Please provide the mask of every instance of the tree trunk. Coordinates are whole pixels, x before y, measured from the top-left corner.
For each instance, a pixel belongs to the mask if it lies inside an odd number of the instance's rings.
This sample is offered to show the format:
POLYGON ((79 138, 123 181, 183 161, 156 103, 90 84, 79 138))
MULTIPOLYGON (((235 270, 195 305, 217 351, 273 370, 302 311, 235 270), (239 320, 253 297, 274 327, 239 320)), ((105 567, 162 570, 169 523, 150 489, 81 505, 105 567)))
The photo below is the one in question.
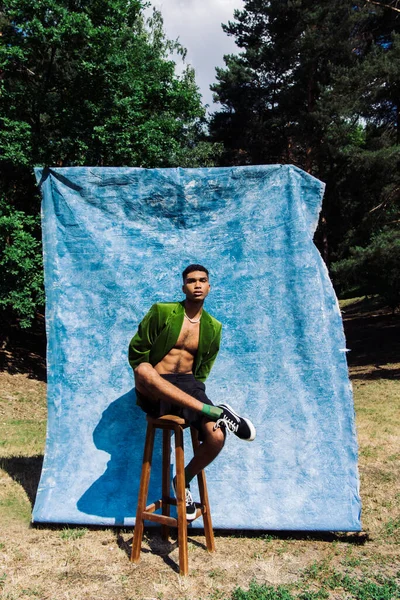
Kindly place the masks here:
POLYGON ((324 261, 327 266, 328 268, 329 266, 329 249, 328 236, 327 229, 328 231, 327 221, 325 216, 322 212, 321 215, 320 224, 322 235, 322 256, 324 261))

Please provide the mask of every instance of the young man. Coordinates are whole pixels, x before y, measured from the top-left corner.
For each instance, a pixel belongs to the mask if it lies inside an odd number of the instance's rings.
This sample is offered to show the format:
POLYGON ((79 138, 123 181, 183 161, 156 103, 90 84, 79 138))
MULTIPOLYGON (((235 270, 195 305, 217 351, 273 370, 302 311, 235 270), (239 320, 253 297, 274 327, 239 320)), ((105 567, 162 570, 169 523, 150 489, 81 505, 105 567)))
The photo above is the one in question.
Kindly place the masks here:
POLYGON ((242 440, 253 441, 257 432, 251 421, 239 416, 227 403, 215 407, 206 395, 204 383, 216 358, 219 348, 222 325, 202 308, 210 289, 208 270, 199 264, 191 264, 182 272, 185 301, 179 302, 154 304, 141 322, 129 345, 129 361, 134 371, 137 402, 146 413, 156 417, 166 414, 174 414, 182 417, 199 431, 200 446, 185 469, 187 520, 195 519, 196 510, 190 491, 190 482, 196 475, 216 458, 224 445, 226 430, 234 433, 242 440))

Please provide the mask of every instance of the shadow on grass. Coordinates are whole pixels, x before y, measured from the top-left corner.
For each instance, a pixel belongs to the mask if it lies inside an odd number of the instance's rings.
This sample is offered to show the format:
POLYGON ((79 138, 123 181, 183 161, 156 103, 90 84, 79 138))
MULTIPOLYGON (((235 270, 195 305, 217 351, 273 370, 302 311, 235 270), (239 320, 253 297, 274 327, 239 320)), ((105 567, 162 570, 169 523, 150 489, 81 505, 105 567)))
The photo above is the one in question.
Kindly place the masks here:
POLYGON ((305 531, 295 530, 291 531, 263 530, 244 530, 240 531, 234 530, 213 530, 216 537, 248 538, 246 539, 258 538, 266 541, 283 540, 319 541, 328 543, 339 542, 357 545, 363 545, 370 540, 368 533, 364 532, 343 532, 321 531, 305 531))
POLYGON ((347 343, 347 347, 352 351, 347 354, 349 367, 374 365, 377 369, 365 374, 355 374, 353 378, 372 379, 394 379, 400 377, 400 368, 382 368, 382 365, 400 362, 400 313, 394 313, 377 298, 356 302, 344 308, 342 312, 347 343))
MULTIPOLYGON (((141 547, 141 556, 147 554, 153 554, 160 557, 163 561, 170 569, 179 574, 179 565, 169 556, 178 546, 177 539, 174 538, 174 532, 172 537, 167 541, 163 540, 159 531, 158 528, 154 528, 150 531, 146 529, 146 540, 151 549, 141 547)), ((131 555, 133 538, 125 542, 122 536, 119 532, 117 535, 117 544, 126 554, 129 559, 131 555)))
POLYGON ((42 316, 36 319, 31 328, 27 330, 21 329, 15 324, 8 324, 0 323, 0 371, 4 371, 10 374, 27 374, 29 378, 41 381, 46 381, 46 335, 45 330, 44 317, 42 316))
POLYGON ((382 367, 379 365, 375 365, 375 368, 367 372, 357 373, 350 373, 350 380, 362 380, 373 381, 385 379, 388 380, 395 380, 400 379, 400 368, 396 367, 397 368, 382 367))
POLYGON ((43 463, 43 455, 36 455, 38 456, 26 457, 4 457, 0 458, 0 468, 9 474, 11 478, 22 486, 27 495, 32 507, 33 507, 35 500, 43 463))

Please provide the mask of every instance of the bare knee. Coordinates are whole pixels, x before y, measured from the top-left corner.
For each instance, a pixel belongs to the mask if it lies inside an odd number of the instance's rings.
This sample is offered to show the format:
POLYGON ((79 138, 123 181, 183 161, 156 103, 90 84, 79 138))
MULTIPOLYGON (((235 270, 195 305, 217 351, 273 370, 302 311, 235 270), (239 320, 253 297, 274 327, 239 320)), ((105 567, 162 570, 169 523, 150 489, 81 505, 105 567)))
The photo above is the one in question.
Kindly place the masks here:
POLYGON ((149 381, 153 375, 154 369, 150 363, 143 362, 138 365, 134 370, 135 383, 143 384, 149 381))
POLYGON ((217 428, 213 433, 214 433, 214 443, 221 449, 222 449, 225 443, 226 435, 225 431, 221 428, 217 428))
POLYGON ((205 439, 208 443, 213 445, 215 449, 219 451, 223 448, 225 441, 226 435, 223 429, 219 428, 214 430, 214 422, 209 422, 205 427, 206 430, 205 439))

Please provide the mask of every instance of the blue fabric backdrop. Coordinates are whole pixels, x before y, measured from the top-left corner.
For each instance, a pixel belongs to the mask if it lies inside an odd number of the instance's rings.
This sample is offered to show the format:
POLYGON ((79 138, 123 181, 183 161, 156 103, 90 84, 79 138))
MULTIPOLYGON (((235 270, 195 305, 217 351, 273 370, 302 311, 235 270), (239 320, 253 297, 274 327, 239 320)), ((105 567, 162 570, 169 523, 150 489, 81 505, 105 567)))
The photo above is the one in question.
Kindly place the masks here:
MULTIPOLYGON (((35 171, 44 197, 42 206, 48 341, 48 435, 43 470, 33 514, 34 521, 88 524, 128 525, 134 523, 145 426, 144 414, 136 407, 132 373, 127 361, 128 343, 152 302, 182 300, 180 271, 191 262, 201 262, 210 268, 212 289, 205 308, 224 324, 222 348, 207 383, 208 396, 216 403, 228 402, 251 417, 257 427, 257 439, 250 444, 230 436, 222 454, 207 470, 214 526, 220 528, 312 530, 360 530, 360 505, 353 403, 347 369, 343 328, 337 301, 325 266, 312 240, 325 188, 321 182, 292 166, 256 166, 206 169, 62 168, 35 171)), ((150 497, 158 497, 159 469, 156 451, 150 497)))

